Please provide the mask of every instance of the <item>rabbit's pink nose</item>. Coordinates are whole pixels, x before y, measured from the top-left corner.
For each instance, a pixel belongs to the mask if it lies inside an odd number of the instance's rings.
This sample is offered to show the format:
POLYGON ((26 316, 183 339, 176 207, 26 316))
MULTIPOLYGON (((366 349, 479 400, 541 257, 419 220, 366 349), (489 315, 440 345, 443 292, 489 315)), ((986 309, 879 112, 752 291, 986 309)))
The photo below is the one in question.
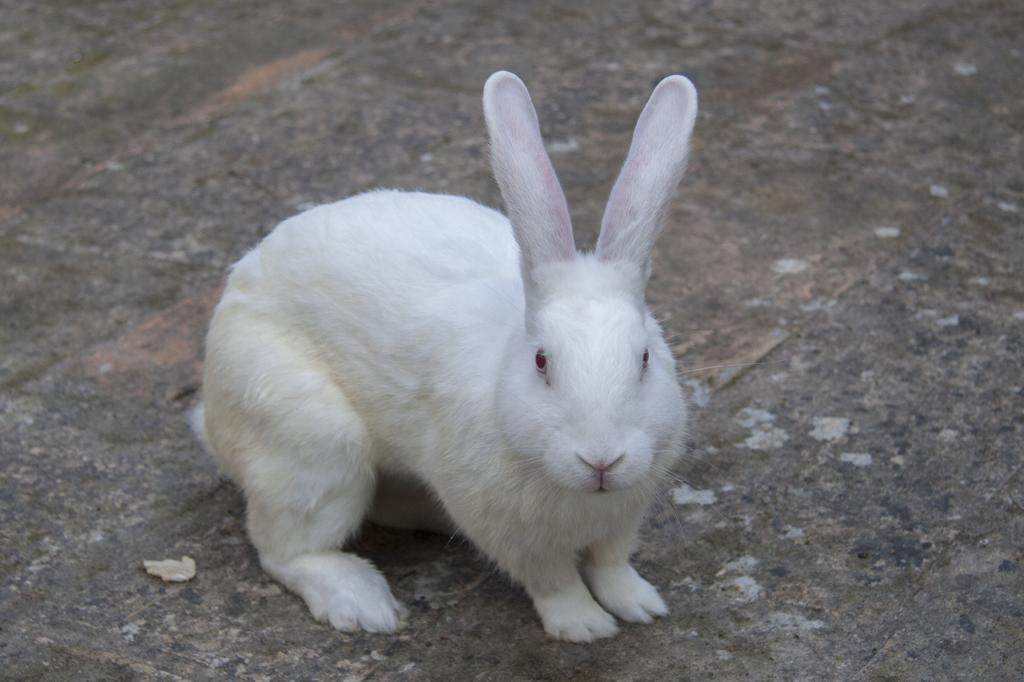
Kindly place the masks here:
POLYGON ((626 452, 621 452, 614 455, 606 456, 586 456, 576 452, 576 457, 589 467, 600 473, 604 473, 610 470, 620 462, 625 456, 626 452))

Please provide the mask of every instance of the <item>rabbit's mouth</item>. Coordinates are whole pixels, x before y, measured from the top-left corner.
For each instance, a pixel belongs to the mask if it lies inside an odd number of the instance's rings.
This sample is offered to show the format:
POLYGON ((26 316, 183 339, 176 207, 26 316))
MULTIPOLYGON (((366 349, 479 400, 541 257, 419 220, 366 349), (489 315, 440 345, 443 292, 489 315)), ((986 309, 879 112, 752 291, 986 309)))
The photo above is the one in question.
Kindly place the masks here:
POLYGON ((590 484, 596 486, 593 492, 607 492, 613 489, 613 481, 615 477, 613 470, 621 464, 626 456, 626 452, 619 452, 613 455, 599 456, 587 456, 576 452, 575 457, 584 470, 590 484))
POLYGON ((619 473, 607 471, 596 471, 591 474, 587 484, 584 489, 586 492, 599 494, 614 493, 629 489, 633 484, 619 473))

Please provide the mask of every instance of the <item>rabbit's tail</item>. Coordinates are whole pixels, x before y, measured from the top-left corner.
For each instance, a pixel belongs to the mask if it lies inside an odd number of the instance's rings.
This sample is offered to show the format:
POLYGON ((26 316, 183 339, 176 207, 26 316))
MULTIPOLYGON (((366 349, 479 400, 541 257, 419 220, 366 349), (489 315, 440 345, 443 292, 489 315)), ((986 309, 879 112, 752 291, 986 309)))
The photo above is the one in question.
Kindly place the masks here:
POLYGON ((197 438, 208 453, 212 454, 212 449, 206 433, 204 411, 204 405, 201 401, 189 414, 189 422, 192 429, 197 438))

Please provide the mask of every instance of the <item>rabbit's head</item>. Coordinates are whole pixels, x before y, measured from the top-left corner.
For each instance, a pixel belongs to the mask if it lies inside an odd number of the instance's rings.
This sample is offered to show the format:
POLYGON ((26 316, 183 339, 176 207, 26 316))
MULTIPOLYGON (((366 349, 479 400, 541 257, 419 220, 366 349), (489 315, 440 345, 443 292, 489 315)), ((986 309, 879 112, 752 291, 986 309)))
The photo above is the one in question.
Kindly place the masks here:
POLYGON ((656 321, 647 310, 643 296, 651 266, 651 252, 669 202, 683 172, 697 109, 696 90, 683 76, 669 76, 656 87, 638 121, 627 159, 609 197, 595 254, 580 254, 576 251, 567 204, 543 144, 534 107, 524 84, 512 73, 497 72, 488 79, 484 91, 484 112, 491 141, 492 163, 519 246, 525 301, 524 329, 510 344, 497 391, 500 425, 516 456, 541 469, 558 485, 580 491, 612 491, 632 488, 658 477, 677 457, 687 412, 675 374, 675 363, 656 321))

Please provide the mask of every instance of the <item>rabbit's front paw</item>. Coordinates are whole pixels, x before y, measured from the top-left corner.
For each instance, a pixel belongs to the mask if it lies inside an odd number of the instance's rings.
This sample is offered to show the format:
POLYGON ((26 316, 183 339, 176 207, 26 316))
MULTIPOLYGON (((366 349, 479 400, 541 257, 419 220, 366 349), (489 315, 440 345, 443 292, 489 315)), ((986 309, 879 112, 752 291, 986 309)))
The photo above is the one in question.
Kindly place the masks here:
POLYGON ((668 608, 654 587, 642 577, 628 563, 614 566, 606 566, 592 567, 588 573, 590 589, 603 607, 626 622, 650 623, 656 617, 668 615, 668 608))
POLYGON ((545 630, 548 634, 558 639, 575 642, 590 642, 596 639, 613 636, 619 631, 614 618, 600 607, 581 584, 576 588, 572 588, 533 600, 542 619, 545 630))

